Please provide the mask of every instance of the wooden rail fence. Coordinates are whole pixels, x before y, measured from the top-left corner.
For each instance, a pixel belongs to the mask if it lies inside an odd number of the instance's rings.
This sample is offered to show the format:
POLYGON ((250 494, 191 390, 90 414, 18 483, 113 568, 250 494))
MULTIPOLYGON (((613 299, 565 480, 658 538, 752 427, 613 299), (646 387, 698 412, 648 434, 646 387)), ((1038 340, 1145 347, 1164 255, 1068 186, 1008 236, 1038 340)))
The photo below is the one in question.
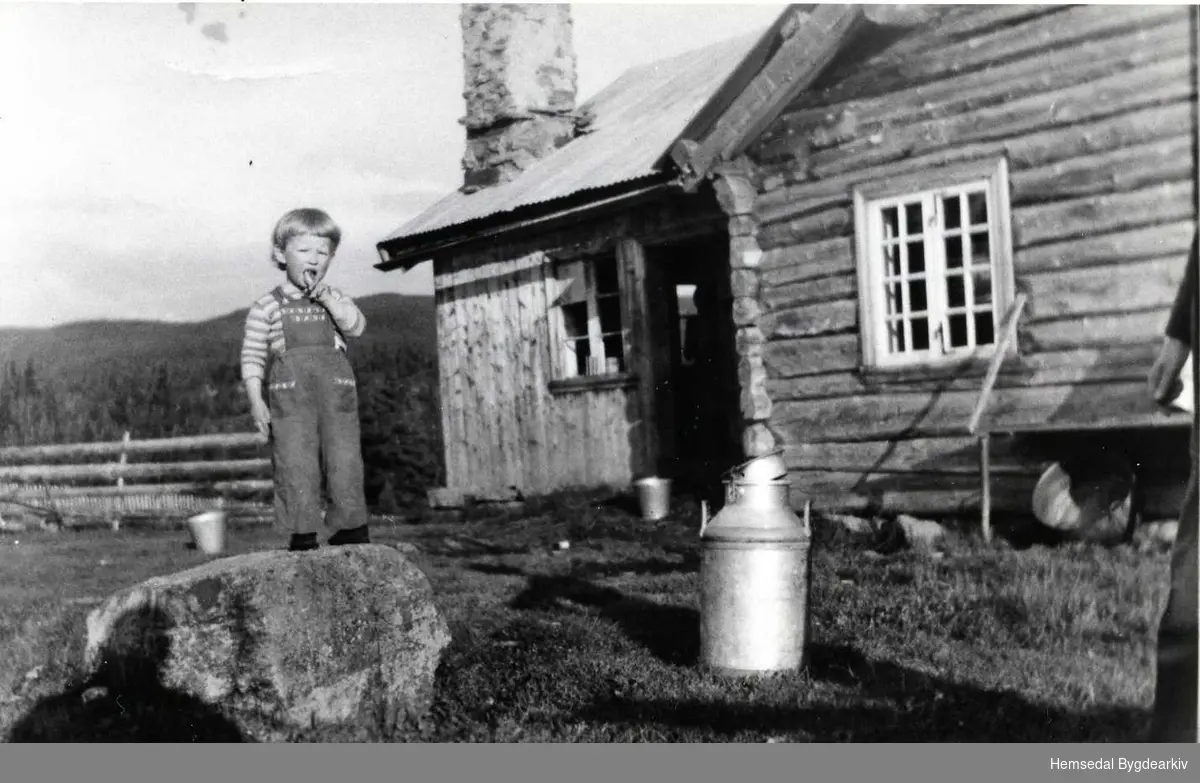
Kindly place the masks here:
POLYGON ((0 512, 21 508, 61 518, 76 517, 81 521, 101 519, 116 524, 120 518, 130 516, 170 518, 189 515, 215 506, 237 515, 261 517, 268 511, 271 486, 271 459, 262 455, 268 439, 257 433, 231 433, 133 441, 127 433, 121 441, 0 448, 0 512), (206 452, 250 452, 259 455, 245 458, 199 458, 206 452), (186 458, 182 461, 168 461, 164 455, 186 458))

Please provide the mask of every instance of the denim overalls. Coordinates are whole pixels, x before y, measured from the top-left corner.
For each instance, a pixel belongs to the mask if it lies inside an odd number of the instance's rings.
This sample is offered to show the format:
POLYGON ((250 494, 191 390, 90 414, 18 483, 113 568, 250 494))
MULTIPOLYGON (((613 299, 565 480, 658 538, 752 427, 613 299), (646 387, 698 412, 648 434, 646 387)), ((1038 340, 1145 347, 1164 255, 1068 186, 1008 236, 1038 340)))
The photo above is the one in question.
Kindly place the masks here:
POLYGON ((333 531, 355 528, 367 523, 356 382, 349 360, 335 342, 336 328, 324 307, 306 298, 289 300, 280 287, 272 292, 280 305, 285 351, 273 359, 269 377, 269 394, 275 479, 275 512, 277 522, 295 534, 317 533, 322 521, 321 479, 323 470, 330 502, 324 524, 333 531))

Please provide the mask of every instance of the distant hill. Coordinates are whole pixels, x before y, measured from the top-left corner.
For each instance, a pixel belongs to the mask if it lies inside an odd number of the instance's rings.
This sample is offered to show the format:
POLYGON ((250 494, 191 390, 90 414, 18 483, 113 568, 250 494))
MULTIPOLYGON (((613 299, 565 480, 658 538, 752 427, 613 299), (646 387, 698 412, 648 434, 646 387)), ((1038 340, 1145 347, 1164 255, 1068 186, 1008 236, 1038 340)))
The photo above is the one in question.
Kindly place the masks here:
MULTIPOLYGON (((243 309, 211 320, 189 323, 174 323, 132 320, 76 322, 48 328, 0 328, 0 365, 14 362, 22 369, 32 357, 40 372, 61 376, 91 376, 95 370, 111 363, 148 365, 177 361, 181 356, 214 360, 224 357, 236 362, 242 338, 242 330, 247 311, 243 309)), ((410 347, 422 353, 435 351, 436 342, 434 297, 378 294, 356 300, 368 322, 367 334, 351 349, 381 346, 410 347)))

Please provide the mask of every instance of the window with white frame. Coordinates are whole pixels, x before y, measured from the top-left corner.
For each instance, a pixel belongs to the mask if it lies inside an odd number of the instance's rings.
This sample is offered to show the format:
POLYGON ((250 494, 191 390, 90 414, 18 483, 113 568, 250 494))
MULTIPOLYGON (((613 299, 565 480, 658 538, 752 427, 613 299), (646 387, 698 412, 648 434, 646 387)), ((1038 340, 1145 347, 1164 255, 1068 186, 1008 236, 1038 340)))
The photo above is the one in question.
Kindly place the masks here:
POLYGON ((1006 163, 1002 160, 982 166, 966 165, 932 175, 894 180, 881 187, 864 186, 854 194, 863 338, 864 365, 882 367, 927 363, 990 355, 1013 292, 1006 163))
POLYGON ((554 268, 558 294, 551 302, 552 329, 555 333, 556 379, 563 380, 586 376, 598 376, 622 373, 626 371, 625 342, 617 259, 614 254, 560 263, 554 268))

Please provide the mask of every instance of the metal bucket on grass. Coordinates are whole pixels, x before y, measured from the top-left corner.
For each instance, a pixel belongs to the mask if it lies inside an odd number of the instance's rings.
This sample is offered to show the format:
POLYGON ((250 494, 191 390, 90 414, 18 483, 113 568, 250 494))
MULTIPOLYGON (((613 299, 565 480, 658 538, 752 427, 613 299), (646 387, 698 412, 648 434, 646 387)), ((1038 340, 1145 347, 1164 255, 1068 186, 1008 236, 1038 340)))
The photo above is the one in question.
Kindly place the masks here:
POLYGON ((670 509, 671 480, 660 477, 646 477, 634 482, 642 517, 646 521, 655 521, 666 517, 670 509))
POLYGON ((194 543, 199 550, 211 555, 219 554, 224 550, 226 530, 226 513, 221 510, 210 510, 188 518, 188 524, 194 543))

